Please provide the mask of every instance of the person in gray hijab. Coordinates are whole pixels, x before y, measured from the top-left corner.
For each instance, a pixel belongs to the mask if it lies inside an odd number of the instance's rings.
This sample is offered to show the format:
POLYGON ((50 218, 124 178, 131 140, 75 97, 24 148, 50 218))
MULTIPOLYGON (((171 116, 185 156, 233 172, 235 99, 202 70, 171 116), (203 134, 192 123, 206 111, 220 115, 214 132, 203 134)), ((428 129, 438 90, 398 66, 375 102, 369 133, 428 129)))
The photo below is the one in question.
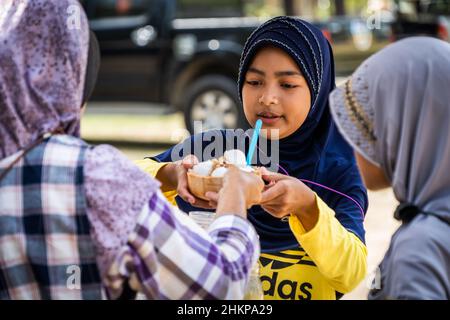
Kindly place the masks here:
POLYGON ((380 265, 381 285, 369 292, 369 299, 450 299, 450 293, 450 85, 450 44, 436 39, 421 37, 415 37, 402 40, 385 48, 365 61, 343 85, 333 91, 330 97, 330 105, 333 117, 340 131, 356 152, 358 165, 368 188, 375 190, 391 186, 399 203, 394 216, 403 223, 393 236, 388 250, 380 265))

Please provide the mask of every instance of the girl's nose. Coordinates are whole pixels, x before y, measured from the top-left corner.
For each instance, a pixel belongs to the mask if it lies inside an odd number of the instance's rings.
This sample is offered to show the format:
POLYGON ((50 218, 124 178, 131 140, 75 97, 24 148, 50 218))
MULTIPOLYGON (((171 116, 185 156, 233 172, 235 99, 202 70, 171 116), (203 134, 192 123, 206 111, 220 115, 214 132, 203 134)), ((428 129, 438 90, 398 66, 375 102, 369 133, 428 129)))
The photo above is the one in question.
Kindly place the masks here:
POLYGON ((273 94, 268 93, 264 93, 259 99, 259 103, 263 105, 269 106, 270 105, 277 105, 279 102, 279 100, 277 96, 273 94))

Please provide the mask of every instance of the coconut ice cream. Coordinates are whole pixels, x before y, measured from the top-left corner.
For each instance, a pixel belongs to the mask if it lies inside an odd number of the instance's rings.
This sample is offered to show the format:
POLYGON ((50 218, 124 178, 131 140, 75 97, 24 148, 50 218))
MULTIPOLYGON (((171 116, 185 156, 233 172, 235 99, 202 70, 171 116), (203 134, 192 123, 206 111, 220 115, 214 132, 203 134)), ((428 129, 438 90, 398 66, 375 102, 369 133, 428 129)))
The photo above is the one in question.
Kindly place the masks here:
POLYGON ((213 170, 214 169, 214 165, 213 161, 209 160, 208 161, 202 162, 199 163, 193 166, 192 171, 193 172, 198 175, 203 176, 209 176, 213 170))
POLYGON ((246 162, 246 157, 244 153, 240 150, 236 149, 232 150, 229 150, 224 153, 224 162, 228 164, 232 164, 238 167, 244 167, 247 165, 246 162))
POLYGON ((217 159, 214 159, 199 163, 189 170, 187 174, 189 190, 195 196, 204 200, 209 200, 205 195, 207 191, 218 192, 222 188, 223 178, 227 172, 230 165, 233 165, 246 172, 258 174, 258 171, 253 168, 246 165, 246 158, 244 153, 240 150, 235 149, 226 151, 223 156, 217 159))

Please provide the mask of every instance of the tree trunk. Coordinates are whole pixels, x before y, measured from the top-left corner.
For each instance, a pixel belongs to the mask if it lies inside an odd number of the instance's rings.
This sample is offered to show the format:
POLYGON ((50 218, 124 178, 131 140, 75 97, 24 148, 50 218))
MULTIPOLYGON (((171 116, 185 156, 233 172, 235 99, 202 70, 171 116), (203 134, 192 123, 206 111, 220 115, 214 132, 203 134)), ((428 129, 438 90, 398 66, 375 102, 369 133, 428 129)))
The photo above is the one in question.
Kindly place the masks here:
POLYGON ((345 7, 345 3, 344 0, 335 0, 335 15, 340 16, 344 16, 346 13, 345 7))
POLYGON ((295 15, 294 4, 294 0, 283 0, 285 12, 286 15, 291 16, 295 15))

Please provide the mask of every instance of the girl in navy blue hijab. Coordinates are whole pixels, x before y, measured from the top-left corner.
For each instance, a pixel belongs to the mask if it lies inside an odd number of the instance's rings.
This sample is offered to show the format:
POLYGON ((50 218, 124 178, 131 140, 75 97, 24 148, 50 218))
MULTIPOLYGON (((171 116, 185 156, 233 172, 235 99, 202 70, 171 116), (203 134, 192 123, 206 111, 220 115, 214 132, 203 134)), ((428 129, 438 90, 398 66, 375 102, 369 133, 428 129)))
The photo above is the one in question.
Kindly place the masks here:
MULTIPOLYGON (((329 112, 328 95, 335 87, 334 63, 331 47, 319 29, 303 20, 287 17, 279 17, 270 20, 254 31, 245 44, 241 59, 238 82, 239 93, 247 120, 252 127, 258 119, 262 120, 266 134, 260 137, 259 143, 277 144, 278 157, 268 153, 269 158, 279 159, 276 165, 279 173, 271 174, 266 170, 263 177, 268 184, 261 203, 249 209, 248 217, 259 234, 262 254, 260 258, 261 278, 266 299, 335 299, 354 288, 365 277, 367 268, 363 221, 367 206, 367 195, 350 148, 337 131, 329 112)), ((163 191, 177 190, 176 203, 184 212, 203 209, 211 210, 208 206, 213 204, 216 195, 208 194, 212 200, 209 204, 192 196, 188 191, 182 164, 169 163, 193 154, 202 161, 206 160, 203 151, 215 144, 211 157, 221 156, 226 149, 239 147, 239 139, 244 140, 244 153, 248 146, 248 135, 237 135, 226 130, 196 134, 183 143, 153 158, 159 164, 149 161, 140 163, 141 167, 163 181, 163 191), (230 144, 230 139, 237 140, 230 144)), ((266 165, 258 154, 254 160, 257 165, 266 165)))

